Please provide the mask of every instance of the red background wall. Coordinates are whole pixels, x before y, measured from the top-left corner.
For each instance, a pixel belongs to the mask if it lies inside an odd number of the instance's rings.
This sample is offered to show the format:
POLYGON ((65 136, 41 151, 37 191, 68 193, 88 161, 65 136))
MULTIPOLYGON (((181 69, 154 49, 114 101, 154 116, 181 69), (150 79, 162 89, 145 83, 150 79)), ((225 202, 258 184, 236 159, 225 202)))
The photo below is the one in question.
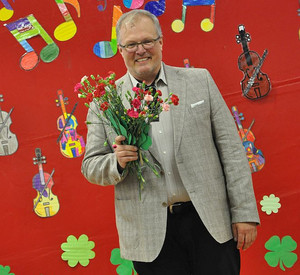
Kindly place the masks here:
MULTIPOLYGON (((1 53, 0 73, 1 77, 0 94, 4 95, 4 101, 1 105, 2 110, 7 112, 14 106, 10 131, 18 136, 19 148, 14 154, 0 157, 0 204, 1 214, 0 237, 0 265, 9 266, 15 275, 90 274, 116 274, 116 267, 109 262, 112 249, 119 247, 115 225, 112 187, 101 187, 88 183, 80 173, 82 157, 69 159, 61 154, 56 140, 59 134, 56 124, 61 111, 55 104, 57 90, 62 89, 71 102, 67 107, 68 113, 79 99, 73 92, 73 87, 84 75, 95 74, 105 75, 113 69, 120 78, 126 71, 119 53, 109 59, 102 59, 93 54, 93 46, 96 42, 110 40, 113 5, 120 5, 123 12, 129 11, 120 0, 108 1, 107 8, 101 12, 96 7, 105 1, 88 0, 80 1, 81 17, 77 17, 76 11, 71 5, 67 6, 78 28, 76 35, 70 40, 63 42, 55 40, 53 33, 57 25, 63 22, 63 18, 54 0, 14 1, 9 1, 14 10, 14 16, 4 23, 8 23, 32 13, 61 50, 59 56, 51 63, 40 62, 33 71, 24 71, 18 66, 19 59, 25 51, 5 27, 0 28, 1 53), (37 193, 32 187, 32 177, 39 172, 32 160, 37 147, 42 149, 42 154, 48 158, 43 170, 50 174, 55 167, 53 193, 58 197, 61 208, 57 215, 49 218, 40 218, 32 210, 37 193), (85 233, 96 245, 94 249, 96 256, 86 268, 78 264, 74 269, 61 259, 61 246, 70 234, 78 237, 85 233)), ((164 35, 163 61, 170 65, 183 66, 183 59, 188 57, 192 66, 208 68, 214 78, 229 107, 236 105, 245 116, 244 127, 248 127, 254 117, 255 121, 252 130, 256 138, 255 144, 264 154, 267 163, 262 170, 253 174, 254 187, 262 224, 258 230, 258 239, 251 249, 242 253, 242 275, 276 275, 284 272, 278 267, 269 267, 263 256, 268 252, 264 246, 271 236, 277 235, 281 238, 289 235, 299 244, 299 124, 300 78, 299 30, 298 1, 264 1, 216 0, 215 28, 210 32, 203 32, 200 27, 201 20, 210 16, 210 6, 198 6, 188 7, 184 32, 174 33, 171 28, 172 21, 181 17, 182 0, 168 0, 164 14, 159 17, 164 35), (269 75, 273 88, 266 98, 253 102, 241 96, 240 82, 244 74, 237 68, 237 60, 243 49, 235 41, 238 24, 244 24, 252 39, 248 47, 262 55, 265 48, 270 51, 261 70, 269 75), (277 214, 268 215, 262 211, 259 202, 270 193, 280 198, 281 207, 277 214)), ((78 121, 77 132, 86 137, 85 120, 87 109, 81 100, 74 114, 78 121)), ((39 36, 27 40, 38 54, 46 44, 39 36)), ((298 260, 292 268, 286 268, 286 274, 300 274, 300 268, 298 260)), ((292 252, 299 255, 299 247, 292 252)))

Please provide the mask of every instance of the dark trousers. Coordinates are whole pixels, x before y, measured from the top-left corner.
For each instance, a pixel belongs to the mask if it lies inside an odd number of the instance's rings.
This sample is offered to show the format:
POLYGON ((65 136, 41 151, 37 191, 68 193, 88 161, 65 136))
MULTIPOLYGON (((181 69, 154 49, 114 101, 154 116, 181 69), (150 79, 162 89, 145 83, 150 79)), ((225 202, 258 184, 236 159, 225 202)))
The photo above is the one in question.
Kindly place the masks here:
POLYGON ((166 238, 162 249, 159 255, 154 261, 149 263, 139 262, 133 262, 135 269, 139 275, 238 275, 240 271, 240 254, 233 239, 225 243, 220 244, 213 239, 203 224, 192 204, 188 203, 184 210, 179 213, 172 214, 168 211, 167 231, 166 238))

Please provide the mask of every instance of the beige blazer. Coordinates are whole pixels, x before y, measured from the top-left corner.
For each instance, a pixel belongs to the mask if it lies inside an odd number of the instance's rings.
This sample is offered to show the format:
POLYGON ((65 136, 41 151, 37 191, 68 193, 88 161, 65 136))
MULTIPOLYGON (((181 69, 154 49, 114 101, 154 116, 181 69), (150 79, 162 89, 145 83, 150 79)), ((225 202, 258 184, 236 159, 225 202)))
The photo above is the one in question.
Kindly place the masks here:
MULTIPOLYGON (((173 67, 163 64, 168 85, 168 90, 179 96, 179 105, 171 109, 173 121, 175 158, 182 181, 200 217, 213 238, 220 243, 224 243, 232 238, 231 224, 238 222, 259 222, 257 209, 248 162, 232 116, 211 76, 206 69, 180 68, 173 67)), ((147 184, 142 193, 142 200, 139 199, 138 184, 135 176, 129 174, 122 179, 117 170, 117 160, 111 146, 115 136, 109 126, 101 124, 95 113, 89 110, 87 120, 95 124, 88 124, 86 152, 82 164, 82 173, 89 182, 101 185, 115 185, 115 210, 121 255, 124 259, 147 262, 152 261, 158 256, 165 238, 167 217, 167 194, 163 173, 159 179, 148 169, 144 170, 144 174, 147 184), (108 137, 108 146, 103 145, 108 137)), ((160 156, 156 147, 152 146, 147 154, 149 160, 159 164, 160 156)), ((131 90, 132 86, 128 73, 119 80, 124 82, 122 86, 123 91, 131 90)))

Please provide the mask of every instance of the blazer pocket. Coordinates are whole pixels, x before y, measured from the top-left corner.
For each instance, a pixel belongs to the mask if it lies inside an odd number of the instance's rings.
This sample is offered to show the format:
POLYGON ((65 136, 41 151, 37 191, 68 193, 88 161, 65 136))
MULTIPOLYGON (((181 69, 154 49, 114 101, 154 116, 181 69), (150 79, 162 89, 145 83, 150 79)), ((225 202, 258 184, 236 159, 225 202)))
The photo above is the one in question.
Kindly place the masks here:
POLYGON ((204 103, 204 100, 201 100, 197 102, 191 104, 191 107, 192 109, 195 108, 195 107, 200 105, 204 103))

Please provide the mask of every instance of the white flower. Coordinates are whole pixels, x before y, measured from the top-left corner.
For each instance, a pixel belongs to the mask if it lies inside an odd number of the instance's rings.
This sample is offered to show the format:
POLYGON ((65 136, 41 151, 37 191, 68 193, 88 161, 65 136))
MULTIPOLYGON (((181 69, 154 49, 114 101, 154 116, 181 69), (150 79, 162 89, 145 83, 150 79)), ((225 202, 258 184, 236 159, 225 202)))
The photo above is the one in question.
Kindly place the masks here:
POLYGON ((81 82, 83 82, 89 78, 85 75, 85 77, 84 75, 81 79, 81 82))

